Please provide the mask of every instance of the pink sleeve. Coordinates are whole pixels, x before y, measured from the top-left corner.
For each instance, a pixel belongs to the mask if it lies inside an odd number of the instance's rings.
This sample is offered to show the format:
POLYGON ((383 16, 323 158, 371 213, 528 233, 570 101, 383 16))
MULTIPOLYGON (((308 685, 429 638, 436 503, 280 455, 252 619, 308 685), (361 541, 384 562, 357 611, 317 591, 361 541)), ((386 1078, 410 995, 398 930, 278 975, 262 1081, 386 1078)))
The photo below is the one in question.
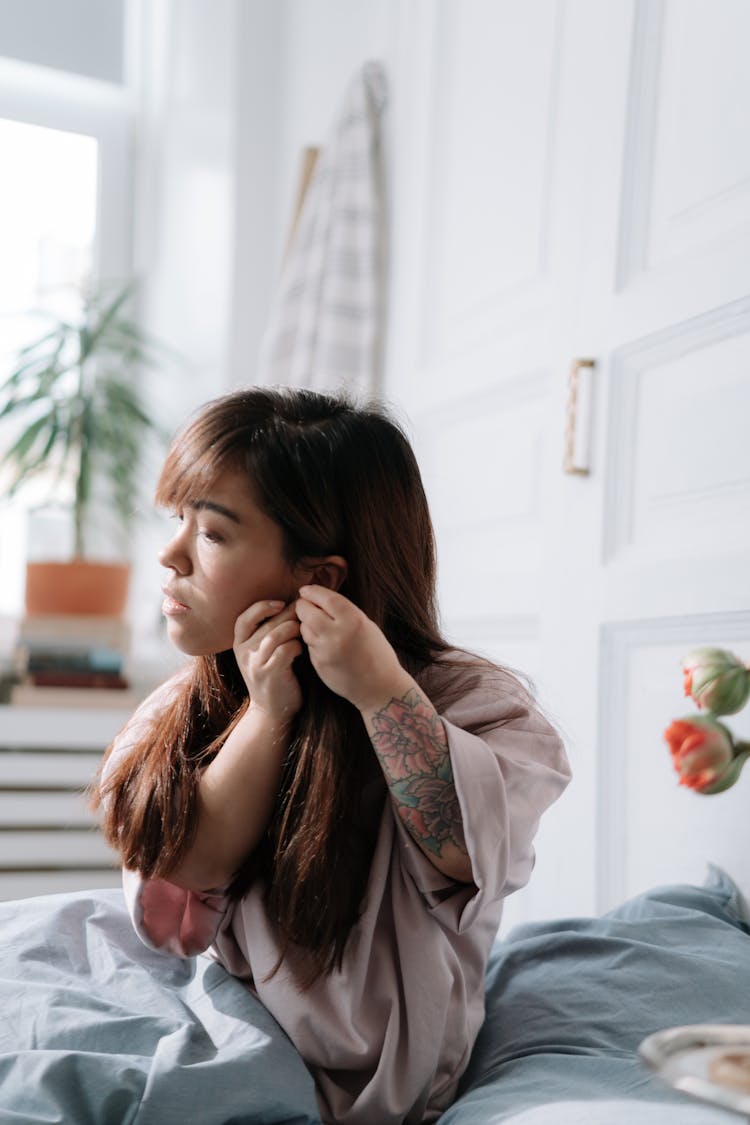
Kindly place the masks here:
POLYGON ((469 691, 441 717, 447 734, 455 787, 462 815, 464 834, 473 872, 474 886, 457 883, 437 870, 424 853, 410 841, 406 830, 397 817, 399 837, 412 845, 401 849, 405 864, 438 922, 459 933, 471 926, 486 905, 512 893, 527 883, 534 865, 533 841, 542 814, 561 794, 571 777, 561 738, 523 690, 491 689, 484 685, 469 691), (480 725, 481 734, 472 734, 466 728, 480 725))
MULTIPOLYGON (((222 891, 199 893, 192 892, 161 879, 146 880, 138 872, 123 868, 122 875, 125 898, 136 932, 147 946, 183 957, 191 957, 207 949, 212 943, 229 907, 229 899, 222 891)), ((148 697, 116 738, 110 756, 104 766, 102 782, 106 782, 108 772, 130 749, 138 735, 142 733, 154 712, 166 700, 183 673, 178 673, 148 697)))
POLYGON ((191 957, 206 950, 214 941, 220 926, 227 914, 229 898, 223 893, 197 893, 181 888, 162 879, 144 880, 139 873, 123 868, 123 888, 128 908, 137 933, 146 946, 182 957, 191 957))

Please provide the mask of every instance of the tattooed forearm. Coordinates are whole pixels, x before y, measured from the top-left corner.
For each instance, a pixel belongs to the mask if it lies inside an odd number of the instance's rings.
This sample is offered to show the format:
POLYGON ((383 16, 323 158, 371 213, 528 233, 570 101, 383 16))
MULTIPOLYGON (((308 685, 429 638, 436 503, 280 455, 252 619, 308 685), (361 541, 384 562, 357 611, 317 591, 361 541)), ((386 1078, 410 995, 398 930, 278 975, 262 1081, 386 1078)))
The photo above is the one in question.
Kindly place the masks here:
POLYGON ((446 735, 442 724, 434 709, 417 690, 412 689, 400 698, 394 698, 384 707, 371 715, 370 736, 401 818, 411 835, 423 850, 442 858, 451 845, 465 855, 466 851, 460 808, 455 789, 446 735))

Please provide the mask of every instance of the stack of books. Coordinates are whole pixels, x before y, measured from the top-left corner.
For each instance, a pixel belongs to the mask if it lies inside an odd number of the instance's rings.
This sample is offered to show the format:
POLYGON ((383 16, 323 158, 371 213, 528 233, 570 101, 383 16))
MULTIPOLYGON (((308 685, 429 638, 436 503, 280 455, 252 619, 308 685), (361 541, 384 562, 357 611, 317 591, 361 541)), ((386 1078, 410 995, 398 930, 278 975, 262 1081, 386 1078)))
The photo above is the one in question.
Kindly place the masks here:
POLYGON ((20 681, 10 691, 10 702, 19 705, 48 705, 109 706, 128 707, 136 701, 125 672, 129 641, 129 628, 122 619, 102 616, 69 615, 59 616, 34 615, 24 617, 19 623, 16 647, 16 669, 20 681))

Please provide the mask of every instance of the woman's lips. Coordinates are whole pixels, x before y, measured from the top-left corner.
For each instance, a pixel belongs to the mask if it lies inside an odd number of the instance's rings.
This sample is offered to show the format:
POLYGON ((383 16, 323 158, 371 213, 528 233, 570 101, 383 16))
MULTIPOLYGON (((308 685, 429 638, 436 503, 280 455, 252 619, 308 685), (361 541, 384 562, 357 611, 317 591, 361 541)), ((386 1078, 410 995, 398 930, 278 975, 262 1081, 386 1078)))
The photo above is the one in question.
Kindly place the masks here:
POLYGON ((173 598, 172 596, 167 594, 164 599, 162 606, 162 613, 168 616, 175 616, 189 612, 189 607, 173 598))

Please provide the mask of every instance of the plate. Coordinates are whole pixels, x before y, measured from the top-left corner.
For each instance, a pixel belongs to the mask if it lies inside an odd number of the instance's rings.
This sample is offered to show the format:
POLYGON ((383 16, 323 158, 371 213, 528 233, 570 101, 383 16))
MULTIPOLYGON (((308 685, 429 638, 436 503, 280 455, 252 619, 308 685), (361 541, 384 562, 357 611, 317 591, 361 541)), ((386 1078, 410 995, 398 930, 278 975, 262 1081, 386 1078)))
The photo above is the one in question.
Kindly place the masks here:
POLYGON ((699 1024, 669 1028, 648 1036, 639 1046, 639 1056, 659 1077, 673 1087, 701 1100, 750 1117, 750 1089, 746 1091, 712 1080, 711 1070, 720 1056, 737 1054, 750 1057, 750 1025, 699 1024))

